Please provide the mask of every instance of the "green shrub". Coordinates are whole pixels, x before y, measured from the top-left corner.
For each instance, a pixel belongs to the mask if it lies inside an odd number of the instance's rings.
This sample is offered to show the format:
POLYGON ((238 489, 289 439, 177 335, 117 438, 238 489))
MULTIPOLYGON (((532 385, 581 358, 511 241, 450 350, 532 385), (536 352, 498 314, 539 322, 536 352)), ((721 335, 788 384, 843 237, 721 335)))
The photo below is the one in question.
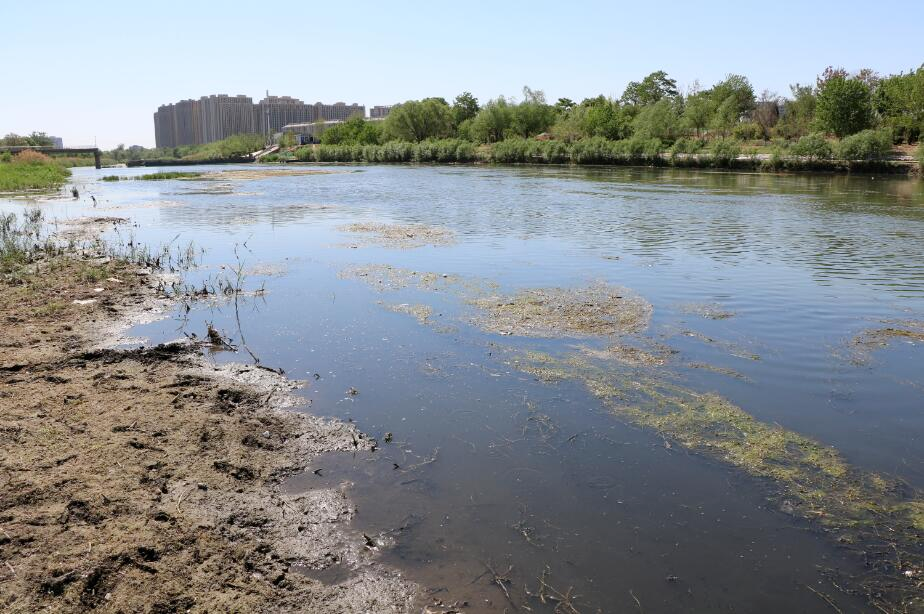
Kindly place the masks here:
POLYGON ((571 161, 578 164, 606 164, 611 163, 615 160, 617 153, 614 146, 614 142, 598 136, 579 140, 572 145, 571 154, 571 161))
POLYGON ((770 157, 765 166, 768 170, 781 170, 785 165, 785 151, 782 146, 777 145, 772 148, 770 157))
POLYGON ((491 148, 491 161, 499 163, 522 163, 530 161, 530 142, 523 138, 510 138, 494 143, 491 148))
POLYGON ((381 154, 381 161, 394 163, 409 162, 414 160, 416 146, 412 143, 392 140, 384 144, 381 154))
MULTIPOLYGON (((924 143, 920 143, 917 148, 917 154, 916 152, 917 159, 922 171, 924 171, 924 143)), ((922 172, 922 177, 924 177, 924 172, 922 172)))
POLYGON ((822 133, 815 133, 804 136, 790 148, 791 155, 803 157, 813 160, 831 159, 833 152, 832 147, 822 133))
POLYGON ((540 142, 539 154, 544 162, 548 163, 557 164, 565 163, 569 161, 571 157, 571 149, 569 145, 561 141, 551 140, 550 141, 540 142))
POLYGON ((10 151, 6 151, 1 154, 0 155, 0 162, 4 163, 8 163, 11 162, 12 158, 10 151))
POLYGON ((741 148, 739 143, 733 139, 725 138, 720 138, 713 141, 711 149, 713 163, 717 166, 724 167, 730 167, 741 153, 741 148))
POLYGON ((701 139, 693 139, 685 137, 682 137, 675 142, 670 151, 672 155, 681 154, 693 154, 702 150, 705 144, 701 139))
POLYGON ((733 135, 736 139, 743 140, 759 140, 764 138, 764 132, 762 127, 755 122, 744 122, 736 125, 733 130, 733 135))
POLYGON ((100 178, 100 181, 109 182, 116 182, 120 180, 121 178, 117 175, 108 175, 100 178))
POLYGON ((892 150, 892 134, 887 130, 865 130, 856 134, 844 138, 834 148, 835 157, 840 160, 859 161, 881 160, 889 156, 892 150))
POLYGON ((616 151, 621 155, 634 160, 645 160, 657 157, 663 148, 662 142, 656 138, 645 138, 637 136, 630 138, 615 142, 616 151))

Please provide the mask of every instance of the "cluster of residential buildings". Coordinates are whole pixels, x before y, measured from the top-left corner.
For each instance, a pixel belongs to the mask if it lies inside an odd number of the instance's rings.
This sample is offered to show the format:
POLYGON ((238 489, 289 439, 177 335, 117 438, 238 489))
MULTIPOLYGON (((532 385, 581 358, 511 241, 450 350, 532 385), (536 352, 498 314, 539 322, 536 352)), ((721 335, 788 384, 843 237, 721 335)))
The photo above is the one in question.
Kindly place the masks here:
MULTIPOLYGON (((281 132, 286 125, 344 121, 355 116, 366 117, 365 105, 338 103, 331 104, 317 103, 307 104, 298 99, 287 96, 270 96, 268 91, 266 97, 257 103, 246 95, 229 96, 224 94, 204 96, 196 100, 190 99, 160 106, 154 114, 155 140, 157 148, 202 144, 220 140, 235 134, 248 133, 259 133, 269 137, 281 132)), ((391 106, 376 106, 371 109, 371 118, 385 118, 391 106)))

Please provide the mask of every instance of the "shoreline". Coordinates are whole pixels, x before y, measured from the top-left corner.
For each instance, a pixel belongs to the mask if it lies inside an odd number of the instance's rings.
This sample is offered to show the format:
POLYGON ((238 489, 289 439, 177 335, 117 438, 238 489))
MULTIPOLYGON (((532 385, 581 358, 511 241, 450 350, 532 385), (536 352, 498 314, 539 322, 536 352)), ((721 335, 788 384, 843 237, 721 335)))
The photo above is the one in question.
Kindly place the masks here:
POLYGON ((279 487, 286 477, 309 468, 320 452, 373 450, 375 443, 351 425, 292 410, 305 402, 292 391, 301 385, 267 369, 237 364, 213 365, 193 343, 177 343, 133 349, 109 349, 138 318, 165 317, 173 302, 157 293, 155 275, 119 260, 77 258, 68 253, 35 262, 22 285, 1 281, 0 316, 8 333, 0 344, 0 396, 6 409, 0 417, 0 473, 5 484, 0 499, 0 541, 4 546, 0 577, 5 611, 28 612, 46 608, 73 612, 96 608, 115 611, 253 611, 309 609, 314 612, 407 611, 421 598, 419 587, 377 561, 376 553, 362 533, 348 525, 357 512, 343 486, 290 495, 279 487), (310 575, 335 566, 344 572, 345 581, 328 586, 310 575))

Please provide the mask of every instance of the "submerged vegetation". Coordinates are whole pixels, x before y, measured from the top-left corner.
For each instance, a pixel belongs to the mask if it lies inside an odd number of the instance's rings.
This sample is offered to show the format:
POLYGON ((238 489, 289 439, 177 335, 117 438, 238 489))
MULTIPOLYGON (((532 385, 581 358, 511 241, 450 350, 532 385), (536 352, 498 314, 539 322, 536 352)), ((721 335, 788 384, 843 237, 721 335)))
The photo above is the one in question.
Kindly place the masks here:
POLYGON ((175 179, 188 179, 201 177, 202 173, 198 172, 174 171, 166 171, 135 176, 106 175, 100 178, 101 181, 109 182, 133 180, 142 180, 151 181, 175 179))
POLYGON ((396 248, 414 248, 429 245, 448 245, 455 242, 455 235, 449 230, 420 224, 408 225, 373 223, 354 223, 340 228, 340 230, 361 235, 363 239, 361 243, 396 248))
MULTIPOLYGON (((766 483, 775 509, 810 522, 844 547, 862 553, 869 572, 858 578, 833 578, 838 585, 860 594, 881 611, 914 611, 922 605, 921 581, 924 576, 924 496, 903 481, 852 467, 837 450, 777 424, 764 423, 719 394, 697 392, 685 385, 665 367, 674 350, 635 334, 647 327, 651 306, 623 290, 601 285, 568 290, 536 288, 505 297, 496 295, 492 284, 385 266, 346 269, 341 276, 361 280, 380 290, 450 291, 476 309, 469 322, 488 332, 521 336, 554 337, 592 337, 607 341, 604 349, 578 345, 577 351, 558 357, 509 345, 510 365, 547 383, 574 381, 582 383, 613 414, 631 424, 653 430, 665 439, 666 447, 678 446, 723 462, 766 483)), ((916 328, 891 327, 869 336, 878 344, 899 337, 924 339, 916 328)), ((704 317, 730 317, 709 305, 704 317)))
POLYGON ((721 460, 758 478, 769 480, 774 503, 781 511, 816 523, 843 545, 864 552, 870 576, 856 580, 872 604, 908 612, 921 605, 920 577, 924 574, 924 498, 904 482, 853 468, 836 450, 780 426, 763 423, 729 401, 715 394, 701 394, 665 380, 635 373, 631 377, 614 370, 611 365, 597 366, 577 355, 560 359, 531 351, 511 361, 514 366, 545 381, 576 380, 584 383, 590 392, 602 400, 612 413, 634 424, 651 429, 690 450, 721 460))
POLYGON ((587 287, 574 289, 551 288, 528 289, 511 296, 489 296, 477 298, 471 301, 484 314, 475 318, 476 325, 485 330, 503 335, 536 336, 541 337, 617 335, 640 332, 648 325, 652 311, 651 304, 628 290, 603 283, 599 283, 587 287))
POLYGON ((70 176, 70 171, 47 156, 38 152, 26 150, 14 155, 5 152, 0 159, 0 191, 7 192, 33 190, 47 190, 57 188, 64 184, 70 176))

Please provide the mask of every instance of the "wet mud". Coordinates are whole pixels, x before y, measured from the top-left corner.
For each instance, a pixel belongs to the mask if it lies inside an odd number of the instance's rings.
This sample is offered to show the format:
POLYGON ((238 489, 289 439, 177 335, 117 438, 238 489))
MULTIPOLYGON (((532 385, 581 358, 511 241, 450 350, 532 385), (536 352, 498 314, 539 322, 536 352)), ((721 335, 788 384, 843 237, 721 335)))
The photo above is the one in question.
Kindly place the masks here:
POLYGON ((376 444, 352 425, 292 411, 305 400, 293 392, 300 384, 259 366, 210 364, 195 345, 176 343, 136 349, 94 349, 112 344, 118 328, 139 314, 158 312, 158 285, 150 273, 138 274, 137 265, 103 258, 88 263, 73 257, 40 262, 26 278, 0 284, 0 315, 5 333, 0 340, 0 457, 0 540, 3 544, 0 589, 4 612, 108 610, 113 611, 410 611, 418 598, 418 587, 378 561, 376 553, 348 523, 357 511, 339 485, 291 495, 278 487, 287 476, 310 469, 312 460, 323 452, 373 450, 376 444), (350 571, 328 583, 310 575, 334 568, 350 571))

